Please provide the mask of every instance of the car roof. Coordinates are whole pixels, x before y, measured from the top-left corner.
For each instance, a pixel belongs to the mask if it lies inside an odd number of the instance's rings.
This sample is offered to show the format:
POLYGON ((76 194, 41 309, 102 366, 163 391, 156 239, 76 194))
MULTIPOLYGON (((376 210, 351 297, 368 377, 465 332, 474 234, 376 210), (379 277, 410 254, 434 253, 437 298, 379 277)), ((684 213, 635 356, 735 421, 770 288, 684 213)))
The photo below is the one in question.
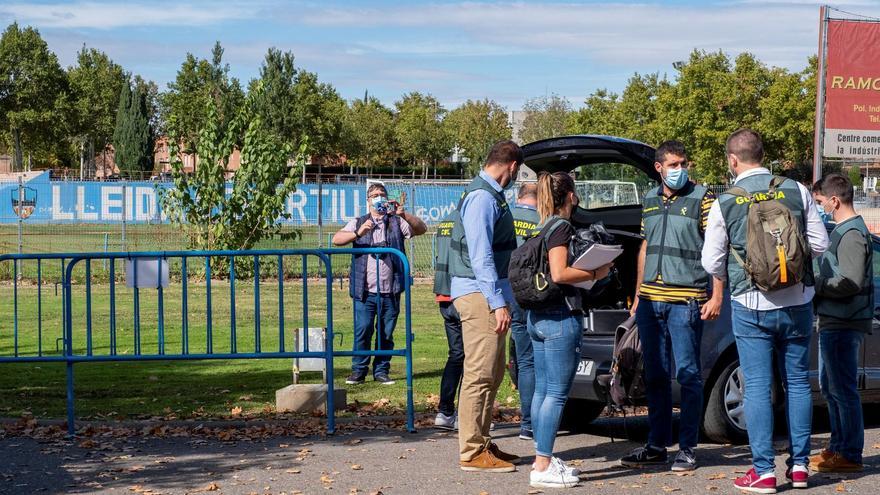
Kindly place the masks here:
POLYGON ((571 135, 545 139, 529 143, 522 147, 525 163, 531 169, 537 173, 562 171, 569 172, 580 166, 598 163, 620 163, 629 164, 643 171, 653 180, 659 181, 660 177, 654 166, 654 148, 638 141, 614 136, 600 135, 571 135))

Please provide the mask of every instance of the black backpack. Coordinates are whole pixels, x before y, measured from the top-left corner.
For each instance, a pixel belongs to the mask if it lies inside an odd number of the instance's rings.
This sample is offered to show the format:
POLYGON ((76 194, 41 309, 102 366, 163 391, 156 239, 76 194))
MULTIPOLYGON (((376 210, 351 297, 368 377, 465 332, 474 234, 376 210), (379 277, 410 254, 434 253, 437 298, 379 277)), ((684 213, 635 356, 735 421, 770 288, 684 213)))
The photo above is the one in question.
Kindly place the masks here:
POLYGON ((562 289, 558 284, 554 283, 550 275, 546 238, 558 227, 568 222, 562 218, 554 217, 545 225, 537 235, 527 240, 512 253, 509 265, 508 275, 515 299, 520 306, 525 309, 537 309, 546 308, 549 302, 564 297, 562 289))

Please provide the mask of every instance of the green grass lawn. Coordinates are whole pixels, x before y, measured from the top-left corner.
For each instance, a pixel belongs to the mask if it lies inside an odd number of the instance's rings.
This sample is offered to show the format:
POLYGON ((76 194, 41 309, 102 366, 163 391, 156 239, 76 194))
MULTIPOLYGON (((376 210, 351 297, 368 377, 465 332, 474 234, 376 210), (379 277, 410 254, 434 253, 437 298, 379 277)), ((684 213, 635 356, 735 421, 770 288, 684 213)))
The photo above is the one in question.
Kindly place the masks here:
MULTIPOLYGON (((110 417, 114 418, 228 416, 234 407, 241 407, 244 414, 273 413, 275 390, 291 383, 292 360, 244 360, 101 363, 76 364, 75 369, 77 418, 110 417)), ((0 416, 16 416, 28 411, 41 418, 64 418, 65 406, 65 367, 63 363, 13 363, 0 366, 0 416)), ((429 284, 415 285, 412 294, 412 326, 415 336, 413 360, 415 401, 419 410, 433 410, 447 351, 445 332, 429 284)), ((48 284, 42 287, 42 340, 37 339, 37 287, 26 281, 18 285, 19 354, 35 354, 40 343, 44 353, 56 354, 56 341, 61 335, 61 291, 48 284)), ((235 344, 239 352, 253 352, 255 340, 254 282, 239 280, 236 285, 235 344)), ((213 352, 228 352, 233 344, 229 282, 212 282, 213 352)), ((368 404, 387 397, 392 406, 405 407, 404 358, 392 359, 392 375, 398 382, 392 386, 380 386, 370 381, 360 386, 347 386, 349 400, 368 404)), ((260 283, 260 344, 264 353, 278 348, 278 285, 276 279, 260 283)), ((206 283, 190 282, 188 292, 189 352, 204 352, 206 345, 206 283)), ((109 354, 109 283, 92 284, 92 347, 95 355, 109 354)), ((182 344, 182 311, 180 283, 174 283, 164 292, 165 354, 179 354, 182 344)), ((117 354, 134 354, 133 292, 119 283, 116 301, 117 354)), ((142 354, 155 354, 158 349, 158 298, 155 290, 140 290, 142 354)), ((352 341, 352 307, 347 288, 334 284, 332 319, 338 348, 350 349, 352 341)), ((302 326, 302 280, 284 282, 285 345, 292 349, 293 329, 302 326)), ((13 351, 13 285, 6 281, 0 288, 0 355, 9 356, 13 351)), ((85 286, 73 286, 74 352, 81 353, 86 345, 85 286)), ((328 307, 322 280, 309 280, 309 327, 325 326, 328 307)), ((341 388, 350 369, 350 358, 337 358, 334 365, 335 385, 341 388)), ((503 403, 518 404, 518 397, 506 377, 497 398, 503 403)), ((404 343, 403 312, 394 335, 398 348, 404 343)), ((317 382, 321 378, 315 373, 305 373, 302 381, 317 382)))

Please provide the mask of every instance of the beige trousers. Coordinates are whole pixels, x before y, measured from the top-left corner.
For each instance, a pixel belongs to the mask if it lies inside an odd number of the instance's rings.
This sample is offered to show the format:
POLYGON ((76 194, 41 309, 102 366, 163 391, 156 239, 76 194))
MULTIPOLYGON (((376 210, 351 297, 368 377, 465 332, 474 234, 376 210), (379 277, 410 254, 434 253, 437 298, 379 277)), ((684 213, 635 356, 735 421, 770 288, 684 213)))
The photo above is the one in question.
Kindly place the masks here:
POLYGON ((499 335, 494 332, 496 323, 495 316, 491 313, 487 300, 481 293, 473 293, 455 299, 453 303, 461 318, 463 344, 465 356, 463 374, 459 402, 459 433, 460 461, 471 461, 490 441, 490 427, 492 420, 492 409, 498 389, 503 379, 505 368, 505 350, 506 334, 499 335))

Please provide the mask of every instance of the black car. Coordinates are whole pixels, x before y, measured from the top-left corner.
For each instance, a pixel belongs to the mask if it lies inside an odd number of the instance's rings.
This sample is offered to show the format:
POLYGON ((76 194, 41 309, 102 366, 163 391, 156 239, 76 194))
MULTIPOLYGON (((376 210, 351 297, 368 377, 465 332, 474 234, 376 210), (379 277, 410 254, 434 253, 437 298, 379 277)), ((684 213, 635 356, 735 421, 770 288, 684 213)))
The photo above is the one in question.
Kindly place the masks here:
MULTIPOLYGON (((629 317, 629 307, 635 294, 638 252, 642 241, 639 235, 641 216, 641 200, 647 190, 658 185, 660 177, 654 166, 654 148, 643 143, 617 137, 594 135, 576 135, 536 141, 523 146, 526 165, 535 172, 576 172, 581 203, 572 216, 572 224, 582 228, 600 220, 624 248, 624 252, 615 262, 618 280, 597 297, 585 299, 581 360, 565 411, 564 422, 570 428, 588 424, 600 414, 607 403, 606 392, 596 379, 601 375, 609 373, 616 326, 629 317)), ((744 384, 732 331, 729 296, 725 298, 721 314, 716 321, 707 322, 704 328, 701 350, 705 401, 702 428, 707 438, 720 442, 744 442, 746 438, 743 398, 744 384)), ((880 403, 880 331, 867 335, 863 349, 859 385, 864 403, 880 403)), ((818 343, 815 339, 812 346, 811 380, 816 405, 824 403, 819 390, 817 357, 818 343)), ((874 236, 875 263, 880 263, 880 238, 874 236)), ((677 384, 673 382, 673 399, 677 404, 679 392, 677 384)), ((875 265, 874 272, 880 275, 880 266, 875 265)), ((875 291, 880 290, 880 279, 875 284, 875 291)), ((875 329, 880 329, 880 323, 875 318, 875 329)), ((880 293, 874 300, 880 302, 880 293)))

